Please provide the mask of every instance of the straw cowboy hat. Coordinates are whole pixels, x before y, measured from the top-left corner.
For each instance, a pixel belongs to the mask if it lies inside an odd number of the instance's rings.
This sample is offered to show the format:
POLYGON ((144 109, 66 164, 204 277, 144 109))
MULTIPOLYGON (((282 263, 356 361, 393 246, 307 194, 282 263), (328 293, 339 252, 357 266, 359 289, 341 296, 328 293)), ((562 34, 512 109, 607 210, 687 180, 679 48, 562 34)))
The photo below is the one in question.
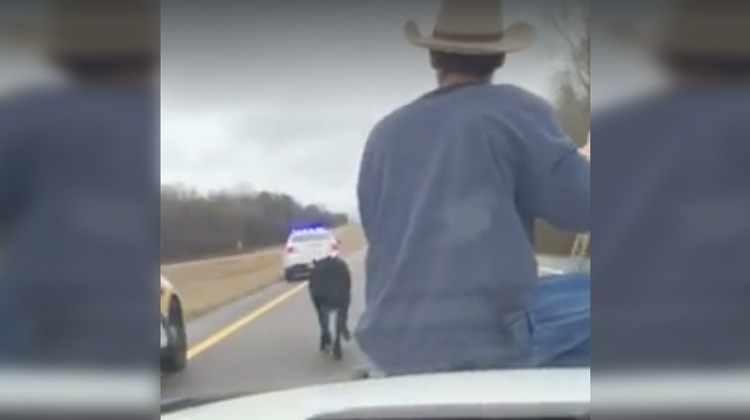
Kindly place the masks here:
POLYGON ((10 30, 6 35, 14 46, 29 47, 53 54, 99 55, 103 54, 142 53, 159 52, 160 41, 159 2, 154 0, 53 0, 50 5, 49 14, 45 21, 21 22, 10 30))
POLYGON ((435 27, 430 35, 422 35, 416 22, 412 21, 407 22, 404 28, 405 37, 411 43, 417 46, 441 52, 472 55, 493 55, 520 51, 529 47, 535 39, 535 30, 530 24, 521 22, 513 23, 506 27, 503 20, 504 16, 501 0, 443 0, 440 9, 435 27))
POLYGON ((654 51, 719 55, 750 55, 750 1, 734 0, 678 0, 664 22, 654 33, 648 34, 639 33, 631 27, 621 26, 615 32, 626 44, 654 51))

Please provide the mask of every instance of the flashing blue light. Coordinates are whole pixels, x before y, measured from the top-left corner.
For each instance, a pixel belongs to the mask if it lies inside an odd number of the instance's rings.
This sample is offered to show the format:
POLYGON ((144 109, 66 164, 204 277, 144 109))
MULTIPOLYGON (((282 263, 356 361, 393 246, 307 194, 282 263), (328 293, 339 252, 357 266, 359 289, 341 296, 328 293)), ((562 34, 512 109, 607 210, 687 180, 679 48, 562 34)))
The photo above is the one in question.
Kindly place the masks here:
POLYGON ((293 232, 310 232, 308 233, 326 231, 326 227, 321 223, 317 222, 302 222, 300 223, 292 223, 291 230, 293 232))
POLYGON ((292 233, 296 234, 305 233, 325 233, 329 231, 324 228, 313 228, 311 229, 294 229, 293 228, 292 233))

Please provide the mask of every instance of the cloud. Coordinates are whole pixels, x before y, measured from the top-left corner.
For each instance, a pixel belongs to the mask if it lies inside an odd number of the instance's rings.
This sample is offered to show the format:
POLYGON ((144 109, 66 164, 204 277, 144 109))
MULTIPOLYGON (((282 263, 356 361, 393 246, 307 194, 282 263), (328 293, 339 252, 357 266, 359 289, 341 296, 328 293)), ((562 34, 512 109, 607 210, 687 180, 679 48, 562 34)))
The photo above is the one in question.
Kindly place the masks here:
POLYGON ((267 112, 261 117, 254 113, 246 113, 228 109, 218 109, 211 112, 179 113, 162 115, 162 182, 183 182, 205 190, 227 188, 247 181, 257 189, 287 192, 308 203, 320 203, 339 210, 350 211, 353 202, 355 181, 363 140, 372 121, 366 117, 353 118, 349 115, 309 115, 305 118, 288 118, 289 108, 272 115, 267 112), (184 122, 189 119, 193 121, 189 125, 184 122))

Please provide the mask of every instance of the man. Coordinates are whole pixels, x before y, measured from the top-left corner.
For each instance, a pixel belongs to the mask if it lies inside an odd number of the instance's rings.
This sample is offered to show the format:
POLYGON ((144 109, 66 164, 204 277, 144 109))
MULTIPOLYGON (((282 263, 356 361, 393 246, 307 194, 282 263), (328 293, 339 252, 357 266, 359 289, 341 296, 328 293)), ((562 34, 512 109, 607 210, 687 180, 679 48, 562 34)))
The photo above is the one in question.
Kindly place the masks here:
POLYGON ((97 1, 65 0, 54 3, 50 25, 29 33, 48 60, 70 80, 66 86, 44 87, 0 100, 0 230, 3 246, 0 285, 4 301, 10 305, 8 334, 1 361, 17 363, 111 367, 156 368, 157 328, 156 272, 159 258, 158 165, 158 80, 159 36, 158 3, 144 0, 117 0, 97 1))
POLYGON ((335 357, 339 358, 342 356, 341 339, 350 340, 350 334, 348 326, 348 314, 351 302, 351 275, 347 263, 341 258, 337 256, 329 256, 315 262, 309 280, 309 290, 312 302, 321 328, 320 341, 320 351, 332 351, 335 357), (333 337, 330 331, 330 314, 336 315, 335 331, 333 337))
POLYGON ((376 370, 388 375, 455 370, 500 368, 529 364, 532 357, 526 309, 529 295, 537 280, 537 265, 533 244, 534 219, 543 218, 562 230, 589 231, 590 205, 590 166, 554 121, 549 104, 519 87, 489 84, 495 71, 502 67, 507 55, 532 45, 535 30, 525 22, 503 27, 501 4, 497 1, 444 1, 432 36, 422 36, 413 21, 405 25, 407 39, 413 44, 428 49, 440 86, 386 117, 374 127, 365 147, 358 186, 360 216, 369 244, 366 265, 366 308, 355 332, 357 342, 376 370))
POLYGON ((592 362, 596 368, 674 367, 746 364, 750 359, 750 304, 750 121, 750 32, 746 23, 750 18, 748 2, 706 2, 682 0, 656 37, 632 37, 660 64, 672 83, 666 89, 593 118, 604 170, 600 171, 596 222, 597 276, 592 292, 598 309, 591 326, 598 343, 592 362))

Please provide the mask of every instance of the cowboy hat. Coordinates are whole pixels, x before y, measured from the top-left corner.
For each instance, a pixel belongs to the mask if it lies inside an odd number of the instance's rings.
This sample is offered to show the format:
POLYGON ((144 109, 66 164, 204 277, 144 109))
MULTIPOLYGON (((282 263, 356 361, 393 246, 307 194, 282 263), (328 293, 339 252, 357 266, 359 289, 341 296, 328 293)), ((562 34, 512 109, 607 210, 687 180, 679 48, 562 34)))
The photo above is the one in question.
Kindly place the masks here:
POLYGON ((415 21, 408 21, 404 28, 404 33, 407 40, 414 45, 436 51, 459 54, 476 55, 495 55, 520 51, 529 47, 535 39, 535 30, 530 24, 521 22, 514 23, 505 28, 503 20, 503 8, 500 0, 443 0, 440 9, 435 27, 432 34, 426 36, 422 35, 415 21))
POLYGON ((650 34, 637 31, 631 26, 621 25, 615 31, 616 36, 629 45, 660 52, 720 55, 750 55, 750 1, 724 0, 682 0, 677 2, 658 29, 650 34))
POLYGON ((21 22, 7 32, 6 36, 14 45, 39 49, 51 54, 64 54, 91 55, 131 53, 149 53, 158 52, 160 43, 158 2, 151 0, 53 0, 50 5, 49 15, 45 22, 21 22))

